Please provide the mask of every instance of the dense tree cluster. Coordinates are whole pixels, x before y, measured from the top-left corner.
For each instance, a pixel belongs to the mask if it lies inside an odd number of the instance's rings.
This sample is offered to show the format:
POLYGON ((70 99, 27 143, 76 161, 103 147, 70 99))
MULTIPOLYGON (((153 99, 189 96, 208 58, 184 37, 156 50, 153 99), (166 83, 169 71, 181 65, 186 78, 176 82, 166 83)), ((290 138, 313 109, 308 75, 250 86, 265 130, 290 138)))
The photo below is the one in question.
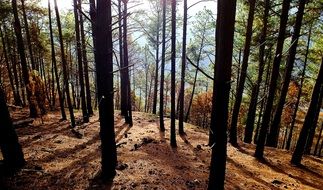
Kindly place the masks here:
POLYGON ((152 0, 143 2, 145 8, 134 2, 126 0, 72 0, 73 10, 64 10, 58 7, 57 0, 48 1, 47 7, 41 6, 39 0, 1 0, 0 5, 0 135, 0 145, 5 164, 10 168, 15 169, 22 167, 25 161, 11 121, 7 105, 23 107, 29 106, 31 118, 40 117, 50 110, 60 110, 62 120, 69 120, 73 129, 77 124, 74 114, 75 109, 81 109, 83 123, 88 122, 96 109, 99 110, 102 159, 102 176, 106 179, 114 178, 117 161, 117 154, 114 129, 114 110, 119 110, 129 127, 133 126, 132 111, 150 112, 159 115, 159 124, 161 132, 169 129, 171 147, 176 148, 176 134, 185 135, 185 121, 209 130, 210 135, 209 144, 212 148, 212 154, 209 183, 209 189, 223 189, 225 176, 227 137, 233 146, 238 147, 240 142, 256 144, 255 158, 262 160, 266 158, 264 152, 265 146, 293 150, 291 164, 300 165, 303 154, 322 155, 322 121, 320 117, 323 95, 323 4, 321 0, 305 1, 277 0, 273 1, 265 0, 219 0, 211 6, 200 10, 194 15, 190 12, 196 6, 207 1, 200 1, 152 0), (170 126, 165 126, 165 117, 171 117, 170 126), (67 118, 65 107, 70 114, 67 118))

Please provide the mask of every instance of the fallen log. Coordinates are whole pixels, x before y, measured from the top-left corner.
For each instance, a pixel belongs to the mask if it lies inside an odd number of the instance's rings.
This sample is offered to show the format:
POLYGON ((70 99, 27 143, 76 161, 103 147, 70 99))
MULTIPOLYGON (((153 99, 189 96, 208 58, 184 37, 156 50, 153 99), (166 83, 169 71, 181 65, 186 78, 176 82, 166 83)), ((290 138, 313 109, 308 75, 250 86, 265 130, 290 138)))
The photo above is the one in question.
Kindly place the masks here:
POLYGON ((28 118, 26 119, 15 121, 13 122, 13 126, 16 128, 20 128, 25 127, 32 123, 33 123, 34 119, 32 118, 28 118))
POLYGON ((23 109, 23 107, 21 106, 16 106, 11 104, 7 104, 8 108, 17 109, 23 109))

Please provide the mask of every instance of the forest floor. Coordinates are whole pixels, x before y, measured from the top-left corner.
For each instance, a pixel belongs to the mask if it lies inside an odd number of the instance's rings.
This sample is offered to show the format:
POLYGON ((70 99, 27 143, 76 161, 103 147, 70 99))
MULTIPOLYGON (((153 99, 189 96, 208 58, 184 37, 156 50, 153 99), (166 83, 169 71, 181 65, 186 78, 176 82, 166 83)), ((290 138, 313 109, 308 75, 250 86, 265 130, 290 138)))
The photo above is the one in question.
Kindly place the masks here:
MULTIPOLYGON (((11 177, 6 177, 0 180, 0 189, 39 190, 45 189, 52 190, 63 190, 68 189, 72 190, 87 189, 163 189, 167 190, 176 189, 206 189, 208 184, 209 166, 211 152, 208 146, 208 135, 206 131, 189 124, 185 125, 186 136, 177 136, 177 149, 172 149, 169 144, 169 129, 164 134, 158 131, 159 118, 153 115, 137 112, 133 113, 134 126, 130 128, 125 124, 123 119, 116 113, 115 127, 118 156, 118 167, 117 174, 112 183, 105 184, 98 180, 97 175, 100 168, 100 144, 98 114, 92 117, 90 122, 79 126, 76 133, 71 130, 67 121, 59 122, 60 116, 59 112, 50 112, 44 119, 44 124, 38 119, 29 126, 16 129, 24 152, 27 163, 25 167, 15 175, 11 177)), ((255 145, 240 143, 240 148, 234 148, 228 144, 228 152, 225 189, 301 189, 323 189, 323 159, 310 156, 304 156, 303 161, 304 167, 297 167, 290 165, 291 152, 272 148, 265 148, 265 162, 260 162, 253 157, 255 145)), ((16 111, 12 114, 15 120, 27 117, 27 111, 16 111)), ((165 122, 167 130, 170 120, 166 118, 165 122)))

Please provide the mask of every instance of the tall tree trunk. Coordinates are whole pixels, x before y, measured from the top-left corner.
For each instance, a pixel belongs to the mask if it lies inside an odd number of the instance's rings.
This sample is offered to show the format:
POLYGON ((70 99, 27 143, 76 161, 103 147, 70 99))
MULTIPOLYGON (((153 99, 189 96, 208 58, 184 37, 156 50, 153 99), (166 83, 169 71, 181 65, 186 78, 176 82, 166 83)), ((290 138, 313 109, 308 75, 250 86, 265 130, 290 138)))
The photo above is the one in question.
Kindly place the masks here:
POLYGON ((176 89, 175 85, 175 77, 176 73, 175 69, 176 65, 176 0, 173 0, 171 3, 171 124, 170 139, 170 143, 172 147, 177 147, 176 138, 175 119, 175 93, 176 89))
POLYGON ((156 57, 155 74, 154 87, 153 104, 153 108, 152 113, 155 114, 156 114, 157 106, 157 101, 158 85, 158 81, 159 75, 158 77, 159 65, 159 50, 160 28, 160 10, 157 10, 157 20, 156 37, 156 57))
POLYGON ((263 156, 264 148, 266 136, 267 136, 267 132, 271 118, 271 115, 274 99, 277 86, 277 81, 279 76, 279 72, 280 64, 282 56, 282 51, 285 38, 285 33, 288 17, 288 13, 290 4, 290 0, 283 0, 282 11, 280 18, 280 25, 275 55, 273 65, 270 84, 268 93, 268 97, 264 112, 264 114, 261 127, 258 141, 255 153, 255 157, 262 160, 263 156))
POLYGON ((48 4, 49 18, 50 38, 51 44, 51 57, 53 65, 53 68, 56 80, 57 94, 58 92, 60 106, 61 114, 62 117, 61 120, 66 120, 66 115, 64 107, 64 101, 63 96, 61 90, 59 76, 57 66, 55 51, 53 36, 52 22, 51 17, 51 13, 50 0, 48 0, 48 4))
POLYGON ((291 163, 297 165, 301 163, 302 158, 305 148, 306 141, 309 134, 310 127, 313 125, 316 109, 318 105, 320 93, 322 93, 323 89, 322 85, 323 81, 323 58, 322 56, 322 61, 317 79, 313 90, 310 104, 304 121, 303 126, 300 133, 295 150, 292 156, 291 163))
POLYGON ((321 156, 321 155, 323 147, 323 142, 322 142, 318 153, 319 159, 321 156))
MULTIPOLYGON (((89 11, 91 22, 92 35, 93 47, 93 51, 95 54, 96 48, 95 50, 96 44, 96 39, 95 41, 96 35, 95 27, 96 19, 96 1, 94 0, 89 0, 89 11)), ((98 75, 94 75, 95 79, 95 103, 94 108, 97 109, 98 104, 98 100, 97 85, 97 81, 96 76, 98 75)), ((97 60, 94 60, 94 65, 96 64, 97 60)))
MULTIPOLYGON (((121 98, 121 115, 126 117, 127 113, 127 98, 126 85, 126 81, 124 77, 125 76, 124 63, 124 46, 123 42, 124 36, 122 29, 124 28, 122 24, 124 24, 125 22, 122 23, 123 15, 124 17, 124 12, 122 12, 122 5, 121 0, 118 1, 118 5, 119 23, 118 21, 119 27, 119 45, 120 65, 120 69, 122 69, 120 72, 121 90, 120 88, 121 98)), ((123 11, 125 11, 124 9, 123 11)))
POLYGON ((228 112, 230 89, 232 59, 234 28, 236 5, 236 0, 219 0, 218 2, 216 34, 216 64, 214 68, 214 78, 212 106, 211 120, 211 124, 210 128, 213 132, 214 145, 212 147, 212 151, 208 190, 220 189, 224 189, 225 174, 226 166, 227 144, 227 130, 228 112))
POLYGON ((0 147, 2 154, 4 163, 6 168, 10 170, 18 169, 24 166, 25 162, 24 157, 21 146, 20 145, 18 141, 18 138, 12 123, 5 99, 5 93, 2 88, 2 86, 0 86, 0 116, 1 114, 0 121, 1 125, 0 126, 0 147))
POLYGON ((55 110, 56 106, 56 95, 55 91, 56 93, 55 88, 55 71, 54 71, 55 69, 53 61, 52 60, 51 67, 51 78, 48 79, 51 81, 51 88, 52 98, 52 102, 51 102, 53 110, 51 111, 55 110))
POLYGON ((125 121, 131 126, 133 125, 132 116, 132 109, 131 94, 131 90, 129 73, 129 69, 128 50, 127 25, 127 6, 128 0, 124 0, 123 3, 124 3, 123 26, 123 44, 124 62, 124 66, 122 69, 123 77, 125 81, 125 86, 124 93, 126 93, 126 110, 125 121))
POLYGON ((255 120, 257 103, 258 99, 259 91, 261 85, 264 69, 265 63, 264 56, 265 58, 266 38, 267 34, 268 18, 270 4, 269 0, 265 0, 265 5, 263 19, 263 26, 260 39, 259 56, 259 68, 257 82, 254 87, 252 91, 251 100, 249 106, 247 118, 245 131, 244 138, 244 142, 247 143, 251 143, 255 120))
POLYGON ((318 147, 321 140, 323 128, 323 124, 322 122, 321 126, 318 138, 317 139, 317 140, 314 151, 314 155, 317 155, 318 151, 318 147))
POLYGON ((115 169, 117 162, 117 156, 115 139, 114 124, 114 117, 113 94, 113 55, 112 32, 112 28, 111 23, 112 19, 111 10, 111 0, 97 0, 96 23, 95 27, 96 51, 95 55, 96 65, 97 83, 99 103, 100 132, 101 142, 101 161, 102 177, 105 179, 109 179, 114 177, 116 173, 115 169))
POLYGON ((18 63, 15 49, 10 50, 12 49, 11 48, 9 49, 10 53, 11 60, 12 66, 12 70, 13 72, 15 87, 16 85, 14 95, 16 96, 15 99, 16 101, 17 99, 17 105, 22 105, 22 103, 19 91, 20 86, 19 83, 17 68, 17 63, 18 63), (12 53, 10 52, 13 51, 12 53))
POLYGON ((297 116, 298 106, 299 108, 300 99, 302 94, 302 90, 305 77, 306 68, 307 66, 307 62, 311 37, 312 26, 311 25, 307 41, 307 46, 305 56, 304 64, 300 80, 301 80, 300 83, 299 90, 297 95, 297 99, 295 105, 294 111, 292 117, 291 127, 289 133, 286 144, 286 149, 289 150, 290 148, 293 132, 293 131, 295 124, 297 116))
MULTIPOLYGON (((23 79, 22 69, 21 64, 18 64, 18 72, 19 82, 19 86, 23 87, 24 84, 23 79)), ((21 89, 22 105, 25 106, 27 101, 26 100, 26 94, 25 92, 26 88, 21 88, 21 89)))
POLYGON ((24 5, 25 0, 21 0, 22 12, 23 14, 24 24, 26 35, 28 48, 30 59, 31 65, 33 70, 37 69, 36 68, 35 62, 34 59, 33 51, 31 41, 31 35, 30 37, 28 22, 26 13, 25 8, 25 3, 24 5))
POLYGON ((148 97, 149 99, 148 92, 148 78, 149 68, 147 60, 147 55, 146 51, 148 50, 145 50, 145 106, 144 104, 145 109, 144 107, 145 112, 148 112, 148 97))
POLYGON ((247 74, 248 61, 249 61, 250 48, 252 33, 252 29, 254 17, 255 7, 255 0, 249 0, 249 12, 248 16, 247 27, 245 43, 244 47, 243 58, 240 75, 238 87, 236 94, 236 97, 233 110, 231 124, 230 133, 230 137, 229 141, 233 146, 237 146, 238 145, 237 140, 237 126, 240 109, 242 98, 244 87, 244 85, 247 74))
POLYGON ((30 88, 29 87, 29 74, 28 69, 25 52, 24 51, 24 47, 22 35, 20 22, 19 19, 16 0, 12 0, 12 4, 14 16, 14 25, 15 33, 17 40, 17 47, 19 51, 21 62, 21 66, 23 75, 24 83, 26 89, 30 112, 30 117, 34 118, 37 117, 37 111, 35 102, 31 100, 32 93, 30 88))
MULTIPOLYGON (((82 48, 82 54, 84 66, 84 73, 85 83, 86 99, 87 111, 89 116, 93 115, 93 110, 91 101, 91 95, 89 78, 88 65, 88 61, 87 54, 85 37, 83 16, 81 12, 79 15, 80 19, 80 24, 82 48)), ((82 6, 82 0, 78 0, 79 4, 79 9, 82 10, 81 8, 82 6)))
POLYGON ((184 5, 183 10, 184 8, 183 23, 183 35, 182 48, 182 52, 181 79, 180 85, 179 102, 179 134, 183 135, 184 134, 184 110, 185 104, 184 106, 185 88, 185 77, 186 59, 186 46, 187 28, 187 0, 184 0, 184 5))
POLYGON ((283 110, 288 90, 294 63, 295 61, 296 52, 298 43, 298 40, 300 33, 304 11, 306 0, 300 0, 299 2, 299 6, 296 18, 296 20, 292 37, 291 46, 289 50, 289 54, 285 71, 283 86, 281 92, 277 108, 274 117, 272 124, 270 128, 270 132, 267 139, 267 145, 273 147, 277 147, 279 136, 280 125, 281 117, 283 110))
POLYGON ((164 120, 164 80, 165 62, 166 44, 166 4, 166 0, 162 0, 162 39, 162 43, 161 62, 161 70, 160 89, 160 100, 159 109, 160 125, 160 129, 163 133, 165 131, 164 120))
POLYGON ((271 70, 271 63, 270 65, 272 58, 271 60, 272 50, 272 46, 271 46, 268 52, 269 52, 268 60, 267 62, 267 57, 266 55, 265 63, 268 62, 267 65, 266 74, 263 91, 263 100, 261 102, 260 111, 259 109, 257 125, 256 130, 254 137, 254 141, 253 139, 254 144, 257 144, 258 139, 259 135, 260 129, 263 113, 264 105, 265 107, 268 97, 268 96, 267 92, 269 87, 269 83, 271 70))
POLYGON ((322 89, 319 98, 319 99, 315 113, 315 115, 312 126, 310 127, 309 134, 307 138, 305 149, 305 153, 308 154, 310 154, 313 143, 314 138, 317 126, 320 113, 321 109, 322 102, 323 98, 323 92, 322 94, 323 88, 322 89))
MULTIPOLYGON (((9 44, 7 36, 6 37, 6 41, 5 40, 4 34, 5 32, 5 26, 4 28, 4 32, 2 32, 1 26, 0 28, 0 34, 3 47, 4 60, 6 64, 6 68, 7 68, 10 85, 12 89, 14 96, 14 104, 17 106, 22 106, 22 103, 19 92, 19 83, 13 80, 13 76, 12 74, 9 60, 8 55, 7 48, 9 51, 9 55, 12 59, 12 57, 10 54, 10 47, 9 49, 10 44, 9 44), (6 43, 8 44, 8 48, 6 44, 6 43)), ((12 65, 17 64, 12 62, 12 65)))
MULTIPOLYGON (((189 102, 187 112, 185 118, 185 120, 183 121, 187 122, 189 118, 191 107, 193 100, 195 92, 196 85, 198 72, 198 70, 196 67, 194 78, 193 84, 192 91, 189 102)), ((203 34, 201 43, 198 55, 196 61, 196 66, 199 67, 201 56, 204 44, 205 38, 206 25, 204 25, 203 30, 203 34)))
POLYGON ((64 50, 64 46, 62 32, 61 26, 60 17, 57 4, 57 0, 54 0, 56 17, 57 21, 57 25, 59 34, 59 38, 61 54, 62 63, 63 71, 63 75, 65 87, 66 98, 68 106, 70 117, 71 123, 71 127, 75 127, 75 120, 74 113, 71 101, 70 95, 69 84, 69 80, 67 66, 67 62, 64 50))
POLYGON ((86 99, 85 95, 84 78, 83 68, 82 51, 82 45, 80 37, 81 37, 80 30, 79 18, 79 14, 81 14, 78 9, 80 8, 77 2, 77 0, 73 0, 74 8, 75 29, 76 41, 76 46, 77 52, 76 50, 77 55, 78 69, 79 78, 80 90, 80 94, 82 111, 83 121, 85 123, 89 122, 89 118, 87 110, 86 99))

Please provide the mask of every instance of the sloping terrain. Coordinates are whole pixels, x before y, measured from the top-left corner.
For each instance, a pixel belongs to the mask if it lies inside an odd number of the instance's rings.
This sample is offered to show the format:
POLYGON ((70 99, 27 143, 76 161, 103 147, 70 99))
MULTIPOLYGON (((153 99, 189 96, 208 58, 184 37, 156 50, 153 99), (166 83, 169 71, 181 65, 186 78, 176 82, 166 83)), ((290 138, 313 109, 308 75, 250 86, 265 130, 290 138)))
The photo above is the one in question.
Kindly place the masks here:
MULTIPOLYGON (((169 130, 164 133, 160 133, 158 127, 159 120, 156 116, 138 112, 134 112, 134 126, 129 128, 117 113, 115 118, 117 147, 119 161, 117 175, 112 183, 104 184, 96 177, 100 168, 100 153, 99 124, 97 116, 92 117, 90 123, 81 125, 73 132, 66 121, 59 122, 59 111, 45 116, 43 125, 39 118, 30 126, 16 129, 27 161, 27 166, 14 176, 2 179, 3 189, 36 189, 51 189, 55 190, 70 189, 154 189, 207 189, 210 155, 211 151, 207 145, 208 141, 208 136, 207 132, 189 124, 185 125, 186 136, 177 136, 177 149, 172 149, 169 144, 169 130)), ((305 166, 301 168, 290 165, 291 152, 266 147, 265 157, 267 162, 260 162, 253 157, 255 146, 241 143, 238 149, 228 145, 228 153, 226 177, 226 189, 321 189, 323 185, 323 160, 310 156, 305 156, 303 162, 305 166)), ((13 113, 15 119, 26 116, 25 112, 13 113)), ((165 119, 166 129, 169 128, 169 119, 165 119)))

